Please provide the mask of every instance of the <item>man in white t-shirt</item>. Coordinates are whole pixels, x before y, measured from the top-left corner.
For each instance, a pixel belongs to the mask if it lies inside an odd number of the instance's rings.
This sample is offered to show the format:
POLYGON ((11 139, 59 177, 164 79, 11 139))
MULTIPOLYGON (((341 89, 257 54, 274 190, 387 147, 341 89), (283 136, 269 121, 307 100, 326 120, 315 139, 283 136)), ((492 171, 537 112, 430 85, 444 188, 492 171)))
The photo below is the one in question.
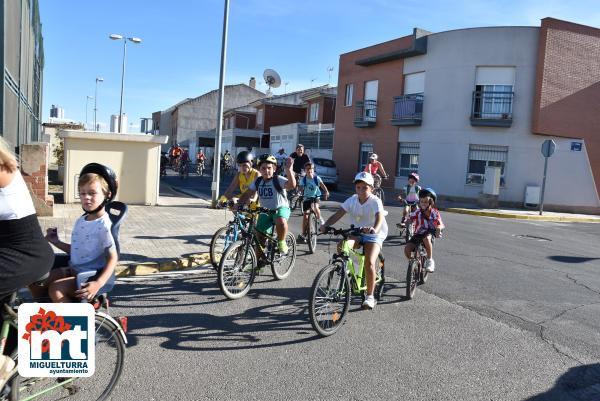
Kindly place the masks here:
POLYGON ((373 309, 376 303, 374 296, 376 273, 376 263, 384 241, 387 236, 388 230, 385 218, 386 212, 380 199, 372 193, 374 182, 373 176, 366 172, 360 172, 355 177, 354 181, 356 194, 346 200, 334 215, 329 218, 321 228, 321 233, 326 233, 329 226, 334 224, 345 215, 348 214, 351 224, 361 228, 362 233, 360 237, 351 239, 351 244, 355 249, 363 245, 365 258, 365 268, 367 275, 367 295, 362 305, 363 309, 373 309))

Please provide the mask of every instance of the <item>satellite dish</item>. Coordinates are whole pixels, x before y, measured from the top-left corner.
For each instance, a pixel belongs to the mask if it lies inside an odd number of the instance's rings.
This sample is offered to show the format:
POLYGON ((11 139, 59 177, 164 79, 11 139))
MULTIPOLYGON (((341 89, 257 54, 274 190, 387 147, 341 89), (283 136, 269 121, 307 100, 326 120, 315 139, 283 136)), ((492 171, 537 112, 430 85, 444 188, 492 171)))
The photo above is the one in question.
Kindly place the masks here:
POLYGON ((264 79, 269 88, 267 92, 268 95, 272 94, 271 93, 271 88, 278 88, 281 84, 281 79, 278 73, 275 71, 271 69, 266 69, 263 74, 264 79))

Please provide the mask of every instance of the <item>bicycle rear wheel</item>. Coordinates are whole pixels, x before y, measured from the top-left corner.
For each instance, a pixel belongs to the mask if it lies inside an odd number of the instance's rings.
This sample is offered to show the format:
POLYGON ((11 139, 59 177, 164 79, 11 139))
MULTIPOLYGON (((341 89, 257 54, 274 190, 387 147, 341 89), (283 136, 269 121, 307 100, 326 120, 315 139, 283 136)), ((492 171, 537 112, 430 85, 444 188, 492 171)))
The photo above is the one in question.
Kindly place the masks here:
POLYGON ((116 325, 112 322, 97 314, 95 318, 96 338, 95 343, 96 365, 94 376, 83 378, 25 378, 17 375, 8 383, 11 387, 10 400, 13 401, 25 399, 32 399, 46 401, 62 400, 67 398, 71 400, 104 400, 111 394, 121 375, 124 363, 125 345, 116 325))
POLYGON ((246 245, 246 241, 236 241, 227 248, 221 258, 218 273, 218 284, 223 294, 230 299, 237 299, 245 296, 248 292, 254 280, 257 263, 256 255, 250 244, 246 245))
POLYGON ((234 242, 234 228, 228 225, 217 230, 213 236, 211 240, 209 251, 210 259, 213 269, 217 270, 223 253, 227 248, 230 244, 234 242))
POLYGON ((413 299, 416 291, 417 284, 419 280, 418 267, 418 263, 415 259, 411 259, 408 266, 406 280, 406 298, 413 299))
POLYGON ((318 222, 315 213, 311 211, 309 215, 308 220, 307 238, 306 238, 309 250, 309 253, 313 254, 315 252, 317 244, 318 226, 318 222))
MULTIPOLYGON (((273 276, 278 280, 282 280, 288 277, 291 273, 293 269, 295 264, 296 254, 296 241, 294 236, 292 233, 288 232, 286 236, 286 243, 288 247, 288 253, 284 255, 275 254, 273 261, 271 265, 273 276)), ((273 241, 277 241, 274 238, 273 241)))
POLYGON ((350 280, 344 269, 343 261, 337 261, 325 267, 319 272, 314 281, 311 288, 311 294, 309 300, 309 314, 312 327, 322 336, 328 336, 334 334, 341 326, 346 319, 350 301, 350 280))

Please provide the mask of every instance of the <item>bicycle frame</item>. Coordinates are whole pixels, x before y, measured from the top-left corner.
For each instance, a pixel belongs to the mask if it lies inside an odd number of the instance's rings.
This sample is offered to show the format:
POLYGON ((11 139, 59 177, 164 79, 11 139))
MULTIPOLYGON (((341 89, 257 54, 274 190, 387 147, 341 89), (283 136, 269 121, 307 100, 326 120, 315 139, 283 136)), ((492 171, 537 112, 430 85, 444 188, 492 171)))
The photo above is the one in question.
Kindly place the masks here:
POLYGON ((341 244, 341 255, 334 255, 334 260, 336 256, 343 258, 345 274, 349 274, 352 279, 351 282, 355 285, 351 288, 353 295, 358 295, 367 289, 364 265, 365 258, 364 254, 357 251, 351 246, 348 239, 344 239, 341 244), (354 262, 354 258, 359 260, 358 273, 355 269, 354 262))

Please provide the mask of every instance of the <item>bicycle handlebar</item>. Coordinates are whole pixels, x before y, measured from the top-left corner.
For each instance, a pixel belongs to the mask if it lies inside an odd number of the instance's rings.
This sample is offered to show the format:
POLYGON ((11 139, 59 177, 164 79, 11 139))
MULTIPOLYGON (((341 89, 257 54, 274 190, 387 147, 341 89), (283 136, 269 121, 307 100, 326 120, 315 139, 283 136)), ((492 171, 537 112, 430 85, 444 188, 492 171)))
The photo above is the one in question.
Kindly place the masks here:
POLYGON ((326 227, 326 232, 321 234, 324 235, 329 233, 335 235, 340 235, 346 238, 350 236, 357 236, 361 234, 362 232, 362 227, 354 227, 353 224, 350 228, 346 229, 337 229, 333 227, 326 227))

